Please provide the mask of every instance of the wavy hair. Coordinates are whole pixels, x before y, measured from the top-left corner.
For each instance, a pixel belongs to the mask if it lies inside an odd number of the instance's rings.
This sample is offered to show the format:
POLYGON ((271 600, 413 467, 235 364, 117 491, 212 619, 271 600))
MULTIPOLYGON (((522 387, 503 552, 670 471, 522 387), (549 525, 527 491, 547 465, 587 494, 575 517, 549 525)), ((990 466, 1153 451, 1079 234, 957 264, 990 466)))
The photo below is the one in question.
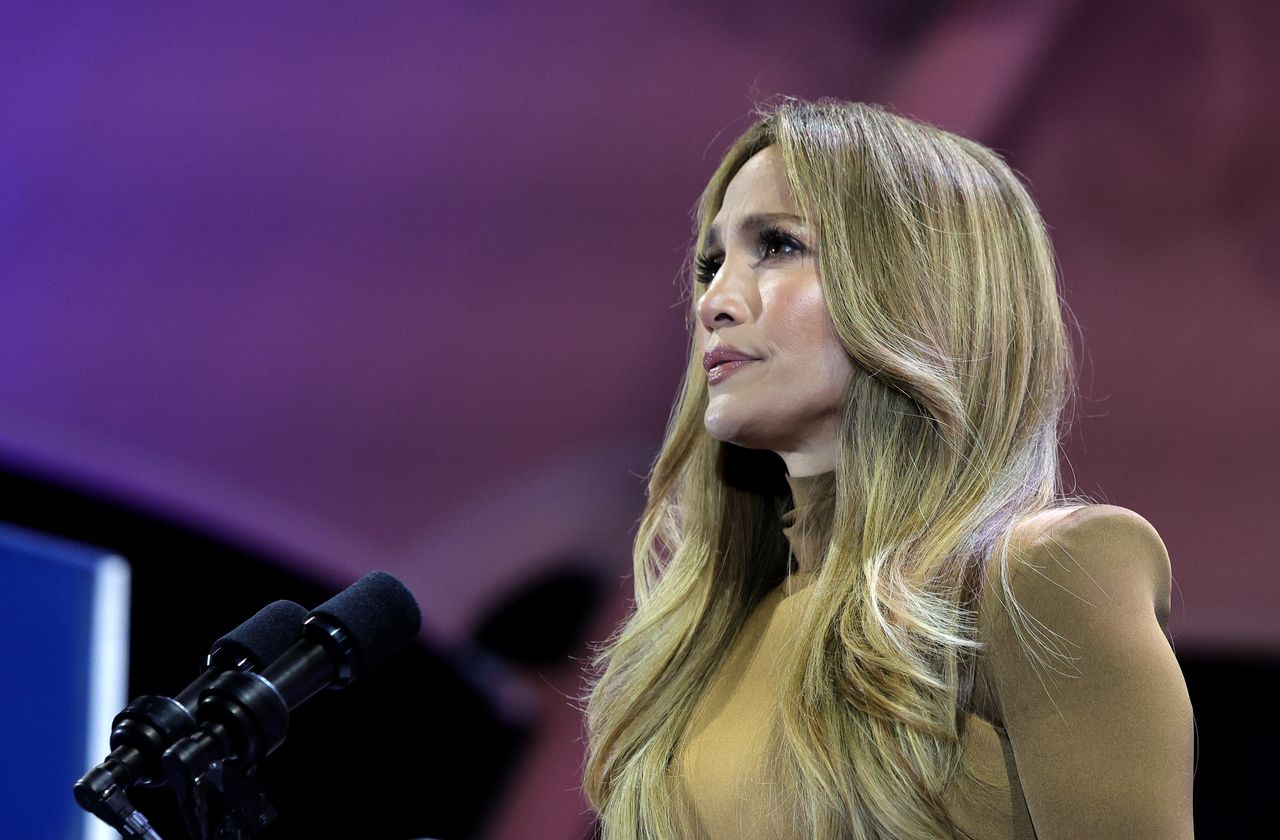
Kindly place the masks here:
MULTIPOLYGON (((841 413, 831 536, 807 604, 779 704, 772 773, 791 795, 795 826, 802 836, 829 839, 957 837, 958 831, 943 795, 950 785, 974 784, 961 761, 966 703, 979 650, 977 599, 993 575, 1012 614, 1021 613, 1008 583, 1010 537, 1018 520, 1072 502, 1062 492, 1057 453, 1074 384, 1074 366, 1045 225, 1026 190, 1000 156, 976 142, 860 102, 785 100, 768 108, 730 148, 698 202, 695 234, 699 252, 731 178, 754 153, 776 145, 801 212, 814 233, 818 273, 835 334, 856 367, 841 413)), ((714 440, 703 426, 708 384, 693 349, 649 482, 648 497, 633 547, 635 609, 597 653, 586 703, 588 753, 583 785, 607 840, 666 840, 689 835, 686 806, 671 767, 694 709, 752 609, 787 573, 787 545, 779 521, 790 499, 781 458, 714 440)), ((690 336, 699 323, 690 306, 690 336)))

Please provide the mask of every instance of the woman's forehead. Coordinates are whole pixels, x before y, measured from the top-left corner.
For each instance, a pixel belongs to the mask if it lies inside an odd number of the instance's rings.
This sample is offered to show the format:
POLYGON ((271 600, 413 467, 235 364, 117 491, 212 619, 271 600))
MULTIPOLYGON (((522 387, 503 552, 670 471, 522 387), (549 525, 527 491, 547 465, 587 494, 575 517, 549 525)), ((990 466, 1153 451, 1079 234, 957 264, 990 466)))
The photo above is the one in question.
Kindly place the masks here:
POLYGON ((748 159, 732 178, 727 186, 720 210, 721 214, 727 210, 741 212, 745 207, 749 213, 763 209, 793 212, 796 207, 781 154, 776 146, 768 146, 748 159), (763 202, 771 204, 769 208, 754 206, 763 202))
POLYGON ((708 238, 715 239, 722 230, 740 225, 744 219, 763 216, 800 216, 798 206, 790 186, 782 158, 776 146, 769 146, 753 155, 735 174, 728 184, 719 209, 709 227, 708 238))

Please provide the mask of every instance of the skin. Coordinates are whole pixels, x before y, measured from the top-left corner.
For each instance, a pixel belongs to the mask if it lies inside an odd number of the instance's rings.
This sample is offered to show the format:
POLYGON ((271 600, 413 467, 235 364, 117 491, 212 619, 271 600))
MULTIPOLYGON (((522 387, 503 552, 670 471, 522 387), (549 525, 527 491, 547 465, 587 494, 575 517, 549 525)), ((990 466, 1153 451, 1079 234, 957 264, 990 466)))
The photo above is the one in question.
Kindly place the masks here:
MULTIPOLYGON (((979 717, 1005 728, 1016 761, 1018 798, 1013 800, 1020 832, 1055 838, 1193 838, 1194 713, 1167 631, 1172 574, 1168 553, 1154 527, 1132 510, 1108 505, 1087 505, 1045 512, 1018 527, 1018 558, 1010 578, 1016 601, 1037 625, 1064 640, 1062 647, 1045 635, 1049 649, 1069 656, 1070 664, 1037 662, 1026 650, 1027 643, 995 588, 984 589, 980 636, 986 647, 977 680, 989 689, 979 717)), ((839 405, 854 366, 834 337, 802 219, 772 220, 801 247, 766 238, 750 220, 762 214, 798 214, 777 150, 768 148, 753 157, 731 180, 701 261, 710 275, 697 304, 697 349, 726 345, 758 358, 709 388, 705 425, 715 439, 779 453, 793 476, 812 475, 835 467, 839 405)), ((981 756, 987 780, 1001 778, 1006 760, 993 727, 974 726, 969 732, 986 734, 981 748, 973 741, 971 757, 981 756)), ((973 803, 951 802, 968 830, 981 834, 1001 812, 1011 813, 1008 792, 992 813, 973 803)), ((741 806, 725 816, 725 824, 741 824, 741 806)))
POLYGON ((730 181, 721 208, 713 220, 702 257, 704 266, 714 271, 706 285, 700 285, 696 350, 699 359, 707 347, 727 346, 757 358, 720 382, 709 384, 705 426, 714 438, 749 448, 770 450, 781 456, 791 476, 813 475, 835 469, 839 410, 855 366, 834 335, 821 288, 810 233, 801 218, 778 150, 771 145, 750 158, 730 181))

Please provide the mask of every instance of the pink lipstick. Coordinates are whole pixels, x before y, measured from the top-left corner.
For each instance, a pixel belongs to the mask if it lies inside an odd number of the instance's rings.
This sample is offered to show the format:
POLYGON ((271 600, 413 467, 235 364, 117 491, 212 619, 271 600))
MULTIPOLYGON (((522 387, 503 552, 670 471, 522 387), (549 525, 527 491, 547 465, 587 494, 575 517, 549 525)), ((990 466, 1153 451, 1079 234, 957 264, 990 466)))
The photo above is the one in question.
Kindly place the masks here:
POLYGON ((709 386, 717 384, 741 368, 760 359, 726 345, 721 345, 716 347, 707 349, 703 357, 703 365, 707 373, 709 386))

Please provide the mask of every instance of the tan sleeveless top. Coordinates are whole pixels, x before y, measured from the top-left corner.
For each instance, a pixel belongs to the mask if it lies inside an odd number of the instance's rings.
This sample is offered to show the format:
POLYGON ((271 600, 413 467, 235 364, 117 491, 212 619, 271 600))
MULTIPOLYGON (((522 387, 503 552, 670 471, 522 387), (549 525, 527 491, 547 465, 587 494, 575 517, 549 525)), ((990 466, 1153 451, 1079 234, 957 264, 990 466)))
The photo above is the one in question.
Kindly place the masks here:
MULTIPOLYGON (((833 500, 831 473, 819 476, 788 478, 796 505, 782 520, 797 571, 765 597, 753 611, 691 719, 672 767, 691 812, 692 835, 710 840, 803 840, 788 816, 785 792, 777 789, 766 774, 765 745, 774 722, 776 694, 785 660, 797 654, 788 642, 801 617, 816 563, 824 553, 833 500)), ((1018 780, 1012 749, 1005 731, 979 715, 970 714, 965 742, 965 759, 974 775, 989 785, 964 801, 957 796, 949 800, 960 828, 976 840, 1034 840, 1035 835, 1018 780)))

